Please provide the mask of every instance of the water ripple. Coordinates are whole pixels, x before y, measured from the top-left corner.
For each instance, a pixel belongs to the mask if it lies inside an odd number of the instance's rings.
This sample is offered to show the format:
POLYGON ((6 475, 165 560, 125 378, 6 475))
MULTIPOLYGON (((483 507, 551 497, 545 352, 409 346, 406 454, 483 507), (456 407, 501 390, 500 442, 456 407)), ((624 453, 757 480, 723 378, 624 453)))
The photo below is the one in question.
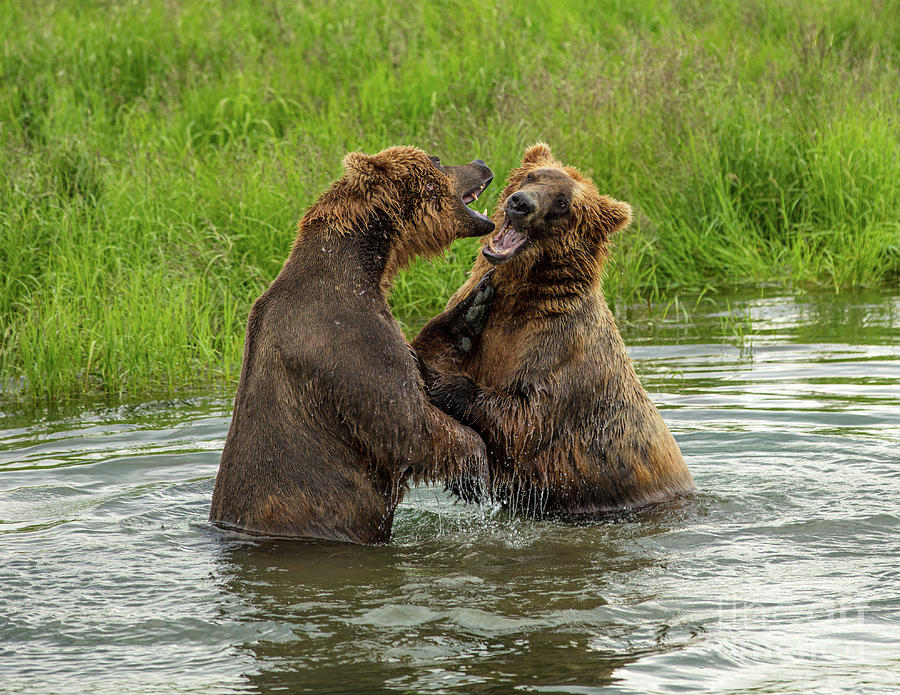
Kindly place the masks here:
POLYGON ((637 310, 620 312, 637 369, 684 451, 699 486, 698 494, 606 522, 578 525, 510 518, 495 508, 456 504, 439 488, 414 489, 398 510, 391 545, 373 548, 317 543, 259 542, 206 524, 213 480, 229 420, 230 398, 209 397, 117 406, 79 405, 0 414, 0 692, 31 693, 460 692, 657 693, 895 692, 900 684, 896 646, 900 639, 900 356, 895 339, 900 296, 804 297, 733 298, 730 307, 645 323, 637 310), (735 315, 751 317, 744 339, 722 332, 735 315))

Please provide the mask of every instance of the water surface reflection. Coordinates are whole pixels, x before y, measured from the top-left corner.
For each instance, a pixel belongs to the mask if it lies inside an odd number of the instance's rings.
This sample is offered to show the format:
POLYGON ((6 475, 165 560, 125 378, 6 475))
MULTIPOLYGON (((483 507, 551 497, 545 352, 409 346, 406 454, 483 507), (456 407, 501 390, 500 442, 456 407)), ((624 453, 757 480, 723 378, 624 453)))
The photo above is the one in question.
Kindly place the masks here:
POLYGON ((639 373, 678 440, 700 488, 696 496, 608 522, 581 526, 507 518, 495 510, 456 504, 439 489, 417 488, 398 509, 392 545, 374 548, 327 544, 266 543, 221 532, 206 525, 213 478, 230 416, 230 394, 125 405, 86 404, 29 410, 7 407, 0 419, 0 692, 30 693, 511 692, 591 693, 896 691, 900 684, 896 647, 900 637, 900 356, 897 343, 900 296, 884 292, 837 296, 741 296, 683 299, 669 308, 619 307, 619 315, 639 373))

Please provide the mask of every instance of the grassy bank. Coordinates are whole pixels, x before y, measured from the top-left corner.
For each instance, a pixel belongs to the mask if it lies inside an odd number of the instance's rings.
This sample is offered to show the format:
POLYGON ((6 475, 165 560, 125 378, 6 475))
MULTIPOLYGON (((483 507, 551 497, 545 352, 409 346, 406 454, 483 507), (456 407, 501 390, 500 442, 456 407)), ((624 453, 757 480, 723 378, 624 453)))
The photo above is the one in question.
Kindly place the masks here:
MULTIPOLYGON (((85 391, 134 394, 236 379, 248 306, 280 269, 305 206, 340 173, 340 159, 347 150, 375 151, 397 142, 416 144, 451 162, 482 156, 502 179, 527 144, 542 138, 559 157, 592 173, 601 189, 634 205, 636 223, 619 239, 606 287, 612 299, 662 301, 683 287, 768 282, 841 288, 897 281, 900 270, 900 23, 900 2, 780 2, 575 2, 313 2, 55 2, 32 5, 0 0, 0 25, 5 27, 0 68, 0 398, 59 399, 85 391)), ((475 251, 470 241, 458 245, 444 262, 418 264, 399 281, 392 300, 401 320, 435 312, 461 282, 475 251)))

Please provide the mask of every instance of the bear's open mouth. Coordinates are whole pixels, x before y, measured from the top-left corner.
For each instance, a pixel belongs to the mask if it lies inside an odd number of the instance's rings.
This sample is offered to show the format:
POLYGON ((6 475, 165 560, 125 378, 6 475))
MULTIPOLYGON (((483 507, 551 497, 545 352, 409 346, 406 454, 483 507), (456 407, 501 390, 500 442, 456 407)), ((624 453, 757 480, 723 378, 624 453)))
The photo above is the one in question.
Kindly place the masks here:
MULTIPOLYGON (((462 195, 462 201, 467 207, 474 203, 492 181, 492 176, 466 193, 462 195)), ((470 211, 482 220, 489 220, 486 209, 482 212, 470 207, 470 211)))
POLYGON ((493 264, 499 264, 512 258, 525 249, 530 244, 530 240, 523 234, 512 227, 509 217, 507 216, 498 232, 489 239, 488 243, 482 250, 483 255, 493 264))
POLYGON ((493 179, 488 179, 487 181, 475 187, 461 197, 465 205, 468 205, 475 201, 490 183, 493 179))

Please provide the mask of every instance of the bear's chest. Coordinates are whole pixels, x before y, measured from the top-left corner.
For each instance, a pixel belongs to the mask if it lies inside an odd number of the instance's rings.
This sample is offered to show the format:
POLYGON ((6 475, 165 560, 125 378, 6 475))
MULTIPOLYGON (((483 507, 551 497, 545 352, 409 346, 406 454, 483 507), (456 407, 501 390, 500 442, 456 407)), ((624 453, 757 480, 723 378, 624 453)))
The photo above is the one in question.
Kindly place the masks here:
POLYGON ((506 390, 521 379, 522 373, 527 367, 527 354, 529 353, 533 336, 529 334, 525 327, 506 323, 493 325, 489 324, 485 329, 463 368, 476 382, 490 388, 506 390))

